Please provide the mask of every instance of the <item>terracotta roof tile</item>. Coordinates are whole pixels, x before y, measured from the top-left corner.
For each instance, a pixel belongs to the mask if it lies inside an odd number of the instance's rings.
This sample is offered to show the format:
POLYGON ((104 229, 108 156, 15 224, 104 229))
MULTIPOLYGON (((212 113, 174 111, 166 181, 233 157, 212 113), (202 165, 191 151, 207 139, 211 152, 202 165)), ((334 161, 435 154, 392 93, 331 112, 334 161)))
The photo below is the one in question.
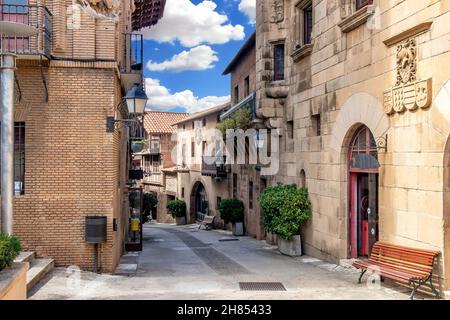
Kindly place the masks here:
POLYGON ((146 111, 144 117, 144 126, 145 130, 149 133, 172 133, 176 131, 176 126, 173 126, 174 123, 181 121, 189 116, 189 114, 185 113, 162 112, 154 111, 146 111))

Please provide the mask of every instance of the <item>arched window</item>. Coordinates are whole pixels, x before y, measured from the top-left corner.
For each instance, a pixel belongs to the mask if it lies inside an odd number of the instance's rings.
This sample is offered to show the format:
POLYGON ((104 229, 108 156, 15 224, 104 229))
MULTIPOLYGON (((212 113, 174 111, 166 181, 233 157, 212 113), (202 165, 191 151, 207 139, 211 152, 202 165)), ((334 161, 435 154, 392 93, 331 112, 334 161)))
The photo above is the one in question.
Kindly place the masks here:
POLYGON ((379 165, 378 158, 377 145, 375 140, 372 134, 366 126, 362 126, 356 133, 352 141, 350 149, 350 155, 349 168, 351 172, 365 172, 374 173, 378 172, 379 165))
POLYGON ((300 172, 300 187, 302 188, 306 188, 306 175, 304 170, 302 169, 300 172))

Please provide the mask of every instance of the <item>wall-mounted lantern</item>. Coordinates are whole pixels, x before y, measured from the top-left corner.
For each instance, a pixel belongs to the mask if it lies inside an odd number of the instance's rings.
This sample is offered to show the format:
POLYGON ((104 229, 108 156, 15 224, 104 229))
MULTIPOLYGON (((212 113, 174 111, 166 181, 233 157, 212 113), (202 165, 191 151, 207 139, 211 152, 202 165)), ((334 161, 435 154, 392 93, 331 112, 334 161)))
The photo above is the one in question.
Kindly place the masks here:
POLYGON ((118 107, 122 106, 125 102, 129 116, 129 119, 116 119, 112 116, 107 117, 106 126, 106 132, 111 133, 116 129, 116 123, 121 123, 125 125, 127 124, 132 125, 139 122, 138 118, 143 116, 145 108, 148 98, 145 92, 139 83, 136 83, 127 93, 122 99, 118 107))

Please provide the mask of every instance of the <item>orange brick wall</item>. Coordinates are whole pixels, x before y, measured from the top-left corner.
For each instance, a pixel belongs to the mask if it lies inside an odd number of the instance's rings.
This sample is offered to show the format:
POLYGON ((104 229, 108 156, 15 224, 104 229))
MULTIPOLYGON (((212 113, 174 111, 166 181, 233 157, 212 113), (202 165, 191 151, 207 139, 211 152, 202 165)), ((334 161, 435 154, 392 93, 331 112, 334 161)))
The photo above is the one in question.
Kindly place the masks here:
POLYGON ((36 251, 39 256, 48 256, 54 258, 57 266, 77 265, 85 269, 93 268, 93 246, 84 242, 84 216, 91 214, 105 214, 108 218, 108 242, 101 246, 101 260, 102 271, 109 272, 113 270, 122 251, 122 244, 126 219, 121 214, 125 205, 123 189, 125 181, 126 160, 123 153, 126 134, 118 131, 113 134, 105 131, 106 116, 114 113, 114 108, 121 94, 118 80, 114 68, 96 68, 89 65, 85 69, 82 63, 74 64, 78 67, 69 67, 71 62, 52 62, 45 72, 49 90, 49 102, 44 101, 44 90, 38 67, 28 66, 19 66, 17 73, 22 93, 22 101, 16 104, 16 121, 26 121, 25 154, 25 195, 15 197, 15 208, 14 231, 21 237, 24 249, 36 251), (119 229, 113 233, 113 217, 118 219, 119 229))

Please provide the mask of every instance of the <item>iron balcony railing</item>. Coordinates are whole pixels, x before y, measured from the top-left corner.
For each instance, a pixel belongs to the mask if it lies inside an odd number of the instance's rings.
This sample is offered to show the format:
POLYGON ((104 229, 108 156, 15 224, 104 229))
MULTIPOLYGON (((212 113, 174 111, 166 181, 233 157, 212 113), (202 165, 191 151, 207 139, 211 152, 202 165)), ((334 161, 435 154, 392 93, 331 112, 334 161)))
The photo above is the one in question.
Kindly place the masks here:
POLYGON ((50 59, 51 54, 52 24, 52 13, 44 6, 34 5, 0 4, 0 21, 4 21, 28 25, 34 27, 36 30, 36 34, 31 36, 23 37, 5 35, 0 33, 0 52, 8 52, 20 55, 43 55, 50 59))
POLYGON ((201 174, 204 176, 218 177, 222 177, 223 178, 227 176, 227 170, 226 159, 225 157, 203 156, 202 161, 201 174))
POLYGON ((123 55, 120 67, 120 71, 123 73, 132 73, 141 74, 143 71, 143 35, 136 33, 123 33, 124 42, 123 55))
POLYGON ((161 185, 163 184, 162 173, 160 172, 144 172, 144 175, 143 182, 149 184, 161 185))

